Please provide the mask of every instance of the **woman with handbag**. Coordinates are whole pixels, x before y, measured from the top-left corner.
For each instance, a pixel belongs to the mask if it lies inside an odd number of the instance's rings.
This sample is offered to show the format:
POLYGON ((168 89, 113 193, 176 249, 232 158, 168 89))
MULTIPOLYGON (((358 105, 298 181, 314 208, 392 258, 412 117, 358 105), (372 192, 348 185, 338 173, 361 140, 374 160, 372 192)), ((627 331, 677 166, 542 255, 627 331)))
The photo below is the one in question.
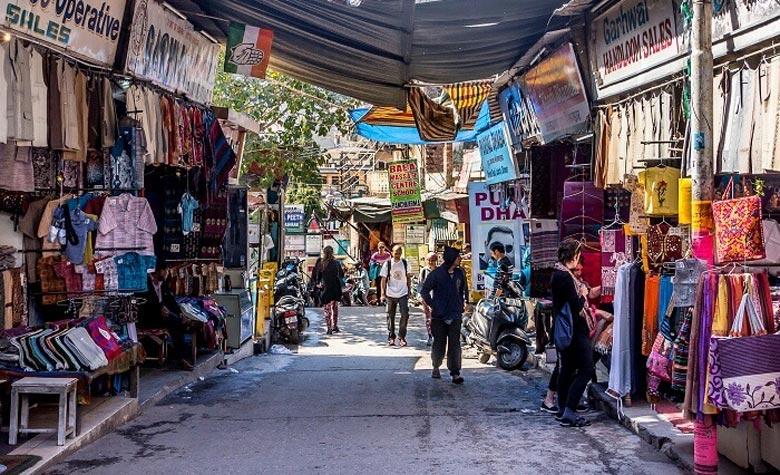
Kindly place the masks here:
MULTIPOLYGON (((550 281, 554 313, 564 312, 567 305, 572 319, 572 331, 570 343, 564 348, 559 348, 560 362, 560 372, 557 384, 558 388, 559 411, 556 418, 563 427, 582 427, 590 425, 589 421, 576 415, 576 411, 582 396, 593 373, 593 351, 590 339, 590 331, 588 323, 582 312, 587 302, 580 285, 573 272, 580 260, 581 252, 581 245, 577 240, 565 239, 558 248, 558 259, 550 281)), ((559 330, 554 328, 554 332, 559 330)))

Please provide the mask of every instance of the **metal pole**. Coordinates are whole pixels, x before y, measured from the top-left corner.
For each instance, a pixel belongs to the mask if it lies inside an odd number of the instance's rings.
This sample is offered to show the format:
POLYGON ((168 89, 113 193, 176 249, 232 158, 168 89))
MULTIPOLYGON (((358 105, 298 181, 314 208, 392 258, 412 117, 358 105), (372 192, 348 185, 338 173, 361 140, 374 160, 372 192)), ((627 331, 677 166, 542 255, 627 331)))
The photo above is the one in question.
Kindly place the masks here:
POLYGON ((691 160, 693 228, 694 238, 711 235, 712 227, 711 202, 713 198, 714 177, 713 156, 713 81, 712 24, 713 8, 711 0, 693 0, 692 42, 691 61, 691 160))
MULTIPOLYGON (((693 252, 695 256, 711 262, 713 246, 713 223, 711 205, 714 193, 713 138, 713 79, 712 26, 713 6, 710 0, 692 0, 693 20, 692 18, 691 85, 691 151, 690 162, 692 182, 692 230, 693 252)), ((694 435, 694 451, 695 473, 703 475, 718 474, 717 443, 717 428, 708 415, 694 435)))

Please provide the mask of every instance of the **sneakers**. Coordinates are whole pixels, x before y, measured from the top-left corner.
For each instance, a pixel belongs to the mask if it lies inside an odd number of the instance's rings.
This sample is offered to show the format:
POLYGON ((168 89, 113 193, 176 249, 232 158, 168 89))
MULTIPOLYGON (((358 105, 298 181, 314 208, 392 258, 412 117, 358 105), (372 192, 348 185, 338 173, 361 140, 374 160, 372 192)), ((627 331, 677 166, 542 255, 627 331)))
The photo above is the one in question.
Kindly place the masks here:
POLYGON ((426 346, 430 347, 431 345, 432 347, 433 337, 431 336, 429 336, 427 342, 426 346))
POLYGON ((589 411, 590 409, 588 405, 580 403, 577 407, 576 410, 577 413, 584 413, 589 411))
POLYGON ((440 371, 438 368, 434 368, 432 371, 431 376, 434 379, 441 379, 441 376, 440 371))
POLYGON ((328 330, 327 328, 326 334, 328 335, 332 335, 334 331, 334 330, 329 328, 328 330))
POLYGON ((399 346, 402 347, 406 347, 408 345, 406 340, 403 338, 399 338, 399 346))
POLYGON ((452 377, 452 382, 455 384, 462 384, 464 383, 464 379, 463 377, 459 375, 456 375, 452 377))
POLYGON ((332 333, 340 333, 340 330, 338 326, 334 326, 332 330, 332 333))
POLYGON ((540 407, 540 410, 547 413, 552 414, 558 414, 560 408, 556 405, 548 406, 543 402, 540 407))
POLYGON ((391 338, 390 338, 388 340, 388 346, 392 346, 391 347, 395 345, 395 339, 391 338))

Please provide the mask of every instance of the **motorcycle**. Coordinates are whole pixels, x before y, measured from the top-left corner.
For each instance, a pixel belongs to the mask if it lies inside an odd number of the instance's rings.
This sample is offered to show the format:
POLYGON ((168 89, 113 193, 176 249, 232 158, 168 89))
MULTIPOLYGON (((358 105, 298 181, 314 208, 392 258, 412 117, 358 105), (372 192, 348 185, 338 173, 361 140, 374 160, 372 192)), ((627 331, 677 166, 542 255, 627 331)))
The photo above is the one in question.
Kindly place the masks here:
POLYGON ((301 280, 301 275, 298 271, 301 264, 300 260, 296 258, 286 258, 282 264, 282 269, 277 273, 274 285, 274 306, 272 328, 286 341, 295 344, 300 342, 302 334, 309 326, 309 321, 305 314, 305 304, 307 297, 305 289, 301 280))
POLYGON ((528 314, 524 300, 519 298, 522 294, 522 290, 517 282, 510 282, 508 296, 506 297, 483 299, 479 301, 473 314, 463 320, 462 335, 466 343, 476 348, 480 354, 479 360, 482 364, 487 363, 491 356, 496 355, 499 366, 505 370, 513 370, 519 368, 524 364, 528 357, 531 340, 525 331, 528 321, 528 314))
POLYGON ((354 304, 359 305, 368 306, 369 304, 367 288, 366 290, 363 280, 358 277, 350 279, 353 280, 353 285, 351 289, 351 300, 354 304))

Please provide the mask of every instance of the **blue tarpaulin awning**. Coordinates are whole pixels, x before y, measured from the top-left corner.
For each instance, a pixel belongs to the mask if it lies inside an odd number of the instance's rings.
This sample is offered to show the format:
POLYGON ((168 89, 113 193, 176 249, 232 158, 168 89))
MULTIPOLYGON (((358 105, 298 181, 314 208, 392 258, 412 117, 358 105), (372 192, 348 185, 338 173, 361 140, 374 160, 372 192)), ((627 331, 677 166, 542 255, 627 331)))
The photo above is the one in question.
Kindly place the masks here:
MULTIPOLYGON (((361 122, 362 117, 370 111, 370 108, 350 109, 350 115, 352 119, 356 124, 355 128, 355 132, 359 135, 368 139, 386 143, 412 145, 424 145, 437 143, 441 142, 432 142, 421 139, 417 127, 390 126, 372 125, 361 122)), ((462 130, 458 132, 455 138, 452 142, 474 142, 478 134, 489 127, 490 123, 490 113, 487 100, 483 102, 473 130, 462 130)))

